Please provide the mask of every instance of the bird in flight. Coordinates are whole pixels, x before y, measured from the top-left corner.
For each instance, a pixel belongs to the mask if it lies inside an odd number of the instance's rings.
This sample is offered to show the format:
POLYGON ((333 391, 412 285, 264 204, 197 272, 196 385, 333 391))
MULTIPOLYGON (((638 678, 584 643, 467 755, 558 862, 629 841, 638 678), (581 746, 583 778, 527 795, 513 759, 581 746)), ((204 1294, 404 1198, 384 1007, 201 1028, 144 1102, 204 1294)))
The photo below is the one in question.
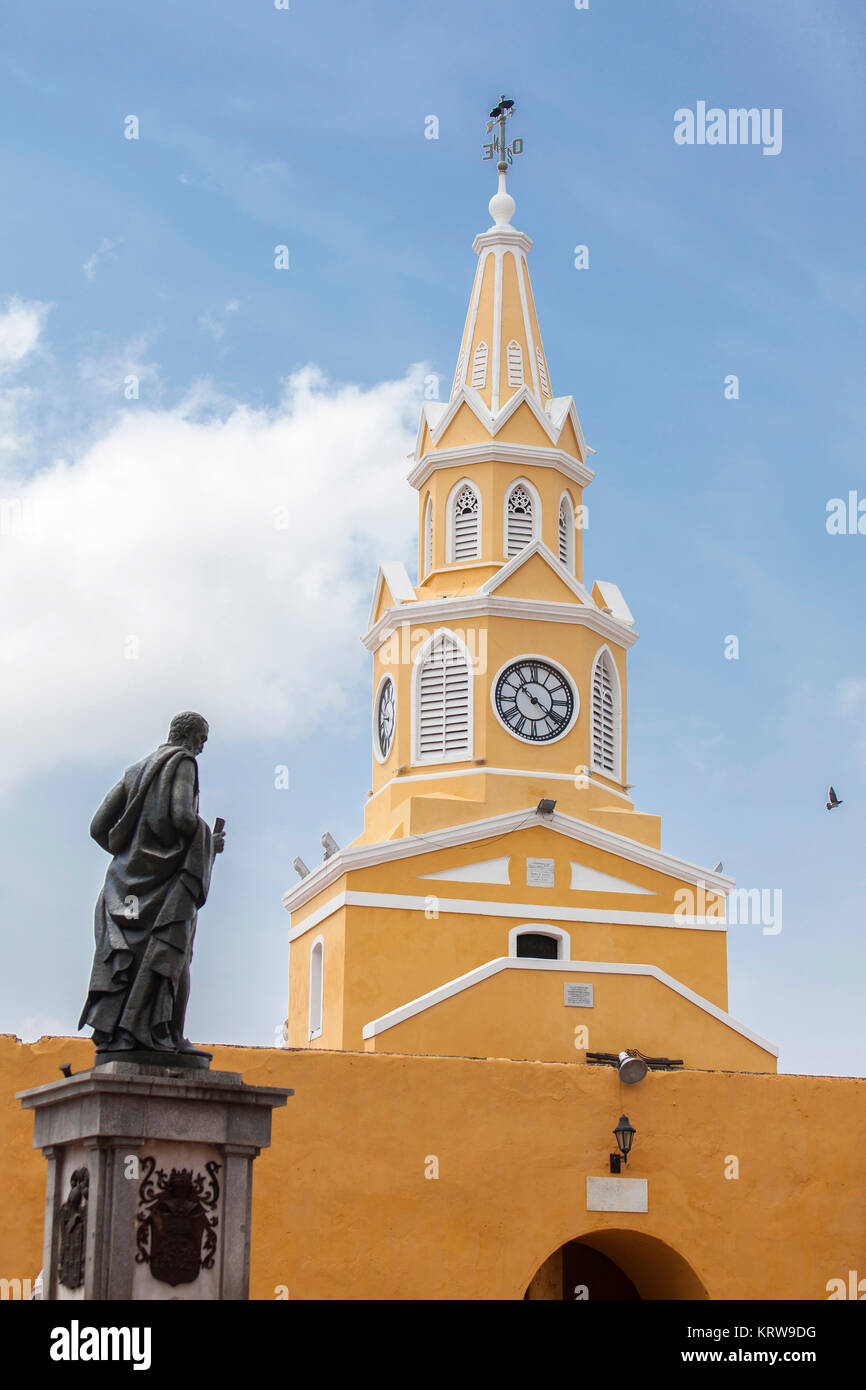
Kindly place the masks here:
POLYGON ((828 793, 828 800, 826 804, 826 809, 831 810, 844 803, 837 797, 837 796, 833 787, 830 785, 828 793))

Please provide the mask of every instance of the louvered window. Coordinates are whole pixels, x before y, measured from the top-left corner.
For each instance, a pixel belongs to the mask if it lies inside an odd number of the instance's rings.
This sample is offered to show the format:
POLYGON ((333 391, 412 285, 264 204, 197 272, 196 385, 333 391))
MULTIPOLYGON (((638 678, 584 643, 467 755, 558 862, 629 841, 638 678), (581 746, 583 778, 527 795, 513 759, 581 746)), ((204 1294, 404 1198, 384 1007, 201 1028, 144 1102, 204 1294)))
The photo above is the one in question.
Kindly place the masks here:
POLYGON ((574 569, 574 523, 573 510, 568 496, 563 496, 560 504, 559 515, 559 560, 572 574, 574 569))
POLYGON ((591 756, 593 767, 612 777, 618 776, 618 727, 617 690, 609 655, 603 651, 595 663, 592 680, 591 715, 591 756))
POLYGON ((425 508, 424 529, 424 575, 430 574, 433 563, 433 516, 431 499, 428 495, 425 508))
POLYGON ((525 487, 518 485, 512 489, 507 501, 507 521, 506 553, 509 558, 519 553, 533 538, 534 531, 533 522, 533 500, 525 487))
POLYGON ((474 350, 472 365, 471 386, 479 390, 484 388, 486 384, 488 356, 488 343, 481 341, 474 350))
POLYGON ((479 521, 480 517, 478 493, 468 484, 461 488, 454 502, 454 523, 453 558, 456 562, 477 558, 479 549, 479 521))
POLYGON ((539 381, 541 391, 544 396, 550 397, 551 393, 549 385, 547 371, 541 347, 536 347, 536 360, 538 369, 539 381))
POLYGON ((509 387, 519 387, 523 385, 524 381, 523 359, 522 348, 519 342, 513 340, 506 346, 507 380, 509 387))
POLYGON ((461 348, 452 388, 451 397, 455 395, 461 383, 464 359, 465 355, 465 349, 461 348))
POLYGON ((417 679, 417 724, 416 753, 419 760, 455 759, 471 755, 471 678, 468 660, 463 650, 449 634, 436 635, 424 658, 417 679))

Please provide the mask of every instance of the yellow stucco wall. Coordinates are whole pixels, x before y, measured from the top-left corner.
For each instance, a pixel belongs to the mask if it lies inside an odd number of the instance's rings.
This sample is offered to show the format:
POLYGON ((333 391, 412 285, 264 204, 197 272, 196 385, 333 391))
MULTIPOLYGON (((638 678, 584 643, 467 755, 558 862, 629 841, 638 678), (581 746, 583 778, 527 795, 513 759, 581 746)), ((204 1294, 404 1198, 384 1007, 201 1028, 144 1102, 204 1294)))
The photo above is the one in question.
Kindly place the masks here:
MULTIPOLYGON (((866 1140, 866 1080, 708 1072, 651 1075, 637 1087, 622 1087, 613 1071, 585 1065, 216 1047, 214 1066, 242 1073, 248 1083, 293 1087, 296 1093, 274 1117, 272 1146, 256 1160, 252 1236, 252 1298, 272 1299, 283 1285, 292 1299, 520 1299, 542 1263, 566 1241, 594 1232, 616 1255, 645 1298, 658 1291, 662 1261, 646 1256, 653 1236, 688 1262, 712 1299, 826 1299, 826 1281, 863 1266, 866 1194, 856 1159, 866 1140), (586 1212, 586 1175, 604 1175, 614 1127, 624 1106, 638 1133, 626 1176, 648 1178, 649 1211, 639 1215, 586 1212), (425 1179, 431 1155, 438 1159, 439 1179, 425 1179), (739 1162, 739 1179, 724 1178, 732 1156, 739 1162)), ((0 1181, 5 1199, 0 1236, 0 1275, 32 1278, 40 1268, 45 1162, 31 1147, 33 1118, 12 1099, 12 1092, 57 1079, 60 1061, 82 1069, 93 1058, 91 1045, 79 1039, 48 1039, 26 1046, 0 1037, 0 1181)))
POLYGON ((586 1051, 616 1053, 626 1048, 637 1048, 646 1055, 677 1057, 695 1069, 776 1071, 776 1056, 654 977, 566 968, 565 961, 552 968, 523 962, 520 969, 510 965, 386 1029, 366 1042, 366 1051, 529 1059, 570 1062, 585 1060, 586 1051), (564 1001, 564 986, 575 981, 593 985, 592 1007, 568 1007, 564 1001))

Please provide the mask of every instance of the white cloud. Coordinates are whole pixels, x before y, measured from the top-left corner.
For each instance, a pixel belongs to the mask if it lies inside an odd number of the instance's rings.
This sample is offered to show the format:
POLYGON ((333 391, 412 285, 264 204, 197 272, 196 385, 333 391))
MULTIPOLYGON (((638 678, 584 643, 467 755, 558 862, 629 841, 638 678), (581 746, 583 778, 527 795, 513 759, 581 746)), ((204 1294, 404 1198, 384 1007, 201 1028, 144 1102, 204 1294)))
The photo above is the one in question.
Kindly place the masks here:
POLYGON ((203 386, 178 409, 155 411, 136 401, 74 464, 58 461, 7 492, 0 545, 0 591, 11 596, 0 633, 0 737, 4 751, 3 792, 38 771, 69 763, 122 760, 165 736, 168 718, 182 708, 199 708, 212 722, 214 741, 272 736, 301 739, 322 719, 344 709, 352 682, 362 678, 368 658, 360 644, 377 560, 399 555, 414 531, 415 498, 402 476, 417 417, 421 373, 365 390, 330 385, 311 367, 289 378, 280 407, 267 411, 216 400, 203 386))
POLYGON ((14 367, 35 348, 38 343, 45 317, 51 308, 50 304, 37 301, 25 301, 13 296, 6 303, 0 314, 0 370, 14 367))
POLYGON ((111 239, 103 238, 98 248, 83 264, 82 268, 87 279, 91 281, 94 279, 99 261, 114 250, 115 244, 111 239))

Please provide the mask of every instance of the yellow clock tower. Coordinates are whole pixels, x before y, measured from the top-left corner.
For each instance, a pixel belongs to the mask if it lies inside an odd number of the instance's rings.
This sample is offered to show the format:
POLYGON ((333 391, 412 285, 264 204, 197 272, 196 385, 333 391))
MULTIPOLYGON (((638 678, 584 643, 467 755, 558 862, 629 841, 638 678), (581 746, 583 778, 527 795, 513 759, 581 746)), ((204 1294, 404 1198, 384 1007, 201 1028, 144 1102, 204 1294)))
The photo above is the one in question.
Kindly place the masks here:
POLYGON ((588 1050, 683 1057, 694 1067, 775 1071, 777 1051, 727 1014, 725 897, 733 881, 661 850, 659 817, 635 809, 627 779, 627 653, 638 637, 630 609, 615 582, 583 580, 584 489, 594 477, 573 397, 555 394, 529 277, 530 238, 513 225, 515 202, 507 190, 502 112, 498 190, 488 205, 493 224, 473 241, 477 264, 449 399, 423 405, 410 481, 419 498, 418 580, 414 584, 399 561, 380 566, 364 641, 373 658, 373 782, 360 837, 303 878, 283 899, 291 914, 289 1047, 582 1061, 588 1050))

